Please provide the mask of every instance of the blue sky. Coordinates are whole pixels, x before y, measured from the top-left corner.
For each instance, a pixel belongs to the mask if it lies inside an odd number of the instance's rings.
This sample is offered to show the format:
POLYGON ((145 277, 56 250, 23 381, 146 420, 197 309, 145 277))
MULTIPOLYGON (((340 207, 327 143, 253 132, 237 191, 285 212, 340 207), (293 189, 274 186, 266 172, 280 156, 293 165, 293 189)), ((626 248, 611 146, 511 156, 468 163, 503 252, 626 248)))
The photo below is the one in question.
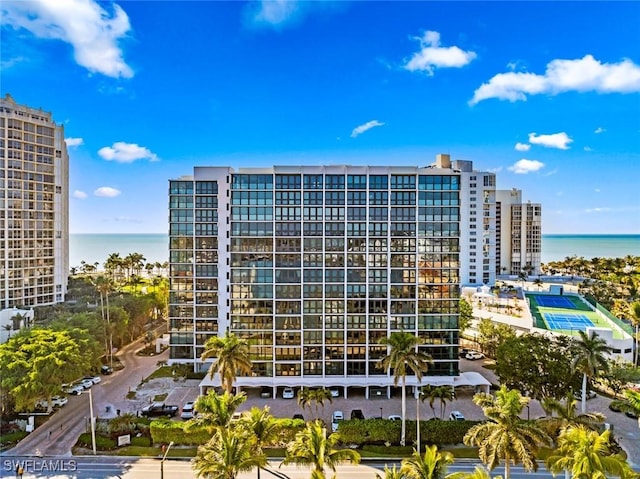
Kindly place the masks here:
POLYGON ((281 164, 388 164, 418 166, 431 165, 437 153, 449 153, 453 159, 473 160, 476 169, 498 171, 498 189, 521 188, 525 199, 543 204, 543 233, 640 233, 640 2, 302 2, 290 1, 210 2, 54 0, 2 1, 1 94, 10 93, 17 102, 52 112, 56 122, 64 124, 70 157, 70 228, 72 233, 166 233, 168 180, 193 173, 193 166, 224 165, 235 167, 281 164))

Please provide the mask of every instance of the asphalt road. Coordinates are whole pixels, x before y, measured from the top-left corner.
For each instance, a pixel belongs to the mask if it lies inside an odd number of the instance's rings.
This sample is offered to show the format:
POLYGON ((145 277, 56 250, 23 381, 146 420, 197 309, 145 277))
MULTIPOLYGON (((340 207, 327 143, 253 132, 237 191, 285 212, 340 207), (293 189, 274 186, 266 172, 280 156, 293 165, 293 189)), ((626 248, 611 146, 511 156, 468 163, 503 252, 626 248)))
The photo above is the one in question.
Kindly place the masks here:
MULTIPOLYGON (((161 461, 157 459, 125 457, 80 457, 76 458, 60 457, 39 458, 25 457, 15 457, 11 458, 2 458, 0 469, 0 477, 13 477, 16 464, 22 465, 24 469, 23 479, 42 478, 69 479, 147 479, 151 477, 160 477, 161 461)), ((358 465, 343 465, 338 467, 337 477, 345 479, 372 479, 383 470, 386 463, 391 467, 400 461, 379 461, 375 460, 358 465)), ((196 477, 189 461, 177 460, 166 460, 163 465, 164 479, 187 479, 196 477)), ((269 468, 291 479, 308 479, 310 473, 308 467, 280 466, 280 461, 271 461, 269 468)), ((511 467, 511 477, 515 479, 529 478, 552 478, 551 474, 542 467, 535 473, 527 473, 520 467, 511 467)), ((471 472, 480 463, 476 461, 458 461, 448 468, 448 472, 471 472)), ((256 470, 238 475, 240 479, 252 479, 256 477, 256 470)), ((267 479, 277 477, 267 472, 262 472, 261 477, 267 479)), ((496 468, 492 475, 503 473, 503 468, 496 468)))

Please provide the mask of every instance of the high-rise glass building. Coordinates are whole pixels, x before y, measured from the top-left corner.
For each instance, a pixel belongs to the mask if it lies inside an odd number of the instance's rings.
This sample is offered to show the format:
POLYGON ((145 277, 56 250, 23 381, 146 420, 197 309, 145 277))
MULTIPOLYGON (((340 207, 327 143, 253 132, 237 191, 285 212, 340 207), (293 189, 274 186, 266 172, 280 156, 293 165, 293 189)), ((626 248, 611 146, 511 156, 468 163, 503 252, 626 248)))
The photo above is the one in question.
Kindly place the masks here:
POLYGON ((41 110, 18 104, 7 94, 0 102, 0 263, 0 309, 19 307, 29 307, 52 304, 63 301, 66 292, 69 266, 68 251, 68 195, 68 159, 63 126, 55 123, 50 113, 41 110))
POLYGON ((196 371, 208 368, 200 359, 206 339, 229 331, 249 341, 254 375, 238 379, 238 386, 333 386, 356 387, 389 386, 394 378, 377 365, 388 350, 377 342, 394 331, 412 332, 426 341, 420 348, 434 359, 425 382, 437 383, 458 375, 460 285, 495 282, 495 174, 474 172, 470 162, 451 162, 448 155, 438 155, 435 164, 424 167, 380 166, 278 166, 267 168, 194 167, 193 175, 169 181, 170 244, 170 332, 171 362, 191 363, 196 371))

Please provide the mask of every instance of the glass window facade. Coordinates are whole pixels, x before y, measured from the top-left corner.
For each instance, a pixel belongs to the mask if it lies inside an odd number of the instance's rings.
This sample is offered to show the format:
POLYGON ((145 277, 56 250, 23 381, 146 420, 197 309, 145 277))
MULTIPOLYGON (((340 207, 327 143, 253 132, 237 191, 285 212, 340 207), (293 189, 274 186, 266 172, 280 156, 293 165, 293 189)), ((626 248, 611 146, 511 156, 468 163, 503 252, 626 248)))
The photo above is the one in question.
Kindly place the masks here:
POLYGON ((224 183, 176 180, 170 182, 170 210, 172 299, 172 359, 198 359, 203 341, 228 324, 231 331, 249 340, 255 376, 317 377, 388 376, 376 363, 386 352, 377 342, 394 331, 410 331, 426 340, 421 348, 435 359, 429 375, 457 375, 460 231, 460 180, 458 175, 411 174, 373 174, 329 172, 316 173, 318 167, 300 168, 301 173, 246 174, 229 171, 224 183), (229 301, 222 301, 219 292, 228 287, 229 301), (197 240, 210 240, 199 249, 197 240), (230 257, 222 263, 223 249, 230 257))

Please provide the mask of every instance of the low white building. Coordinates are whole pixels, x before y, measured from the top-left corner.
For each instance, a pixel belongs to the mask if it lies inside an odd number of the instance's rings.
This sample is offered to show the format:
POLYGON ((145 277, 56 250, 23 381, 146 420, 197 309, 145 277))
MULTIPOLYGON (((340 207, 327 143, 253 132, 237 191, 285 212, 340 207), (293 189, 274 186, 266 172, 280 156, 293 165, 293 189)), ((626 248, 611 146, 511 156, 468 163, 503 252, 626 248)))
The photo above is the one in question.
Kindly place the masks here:
POLYGON ((23 328, 27 327, 33 323, 34 313, 34 309, 27 310, 23 310, 15 308, 0 310, 0 344, 6 343, 11 336, 15 334, 23 328))

